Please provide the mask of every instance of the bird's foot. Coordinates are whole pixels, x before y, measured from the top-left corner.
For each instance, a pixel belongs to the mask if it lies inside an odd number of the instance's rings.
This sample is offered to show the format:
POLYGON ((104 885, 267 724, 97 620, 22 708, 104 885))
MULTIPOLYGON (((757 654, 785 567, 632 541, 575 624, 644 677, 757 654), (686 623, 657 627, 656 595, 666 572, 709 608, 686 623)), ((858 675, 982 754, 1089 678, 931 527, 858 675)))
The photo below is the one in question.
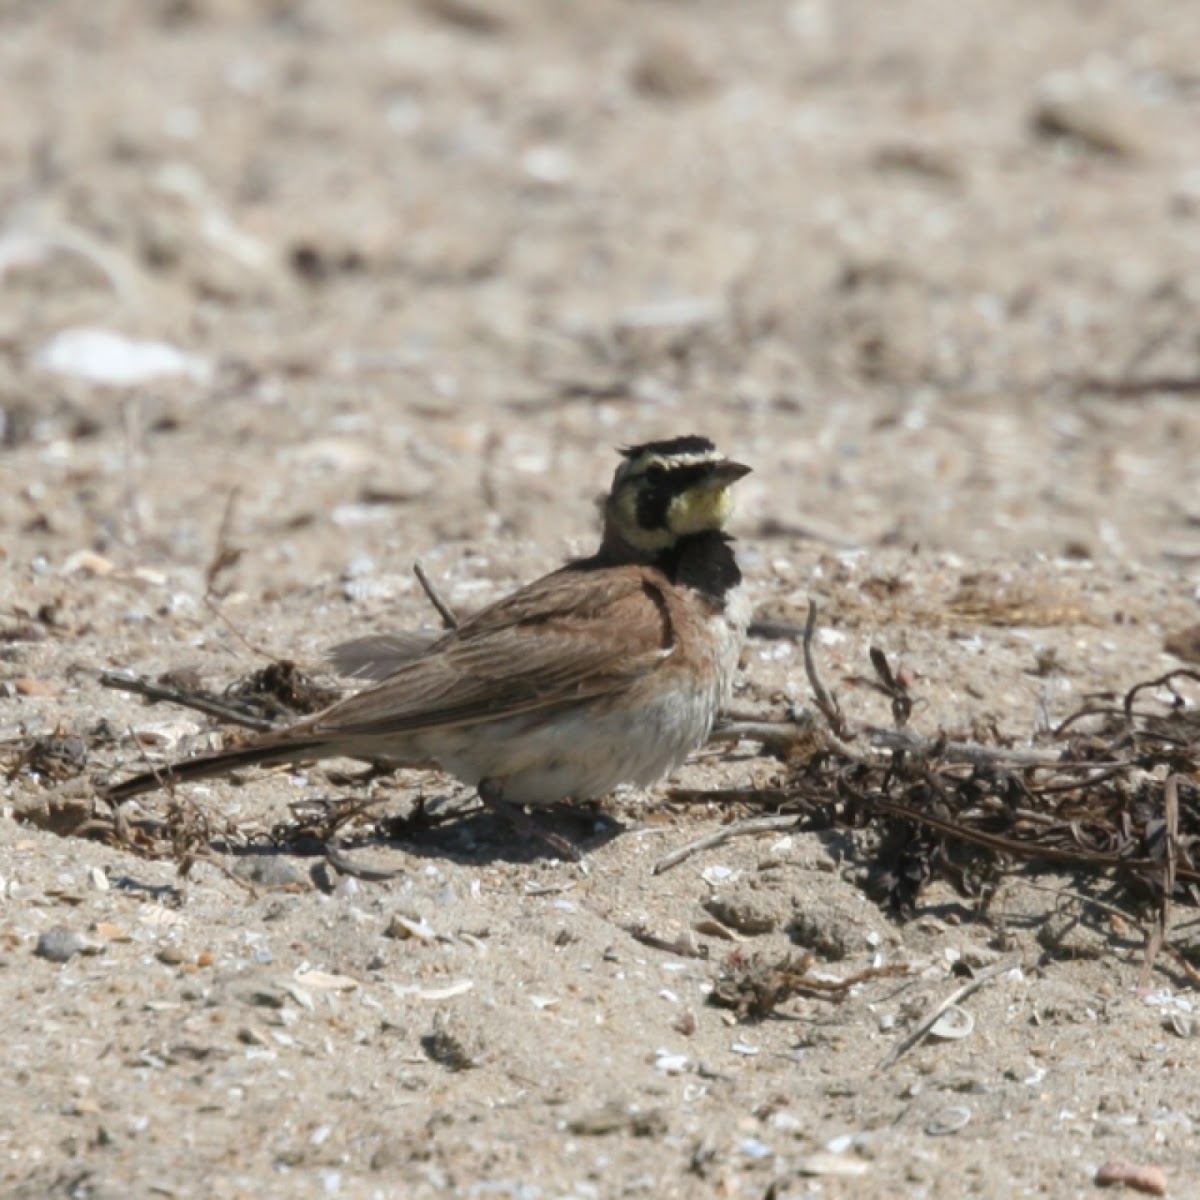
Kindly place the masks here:
POLYGON ((477 789, 481 802, 487 807, 505 817, 514 828, 520 832, 543 842, 553 849, 557 856, 565 861, 582 862, 582 855, 579 849, 564 837, 547 829, 520 807, 507 800, 500 785, 493 780, 483 779, 477 789))

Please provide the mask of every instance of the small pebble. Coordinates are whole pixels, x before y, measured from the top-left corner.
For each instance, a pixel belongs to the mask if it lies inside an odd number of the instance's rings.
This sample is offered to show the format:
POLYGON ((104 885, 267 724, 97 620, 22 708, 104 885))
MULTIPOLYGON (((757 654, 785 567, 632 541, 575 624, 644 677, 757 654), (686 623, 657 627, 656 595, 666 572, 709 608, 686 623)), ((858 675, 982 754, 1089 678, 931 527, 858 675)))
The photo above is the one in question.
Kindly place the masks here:
POLYGON ((762 1159, 773 1157, 775 1152, 770 1146, 757 1139, 750 1138, 739 1144, 739 1150, 743 1155, 752 1159, 762 1159))
POLYGON ((243 857, 234 864, 233 873, 238 877, 266 889, 289 889, 298 890, 309 886, 306 878, 289 857, 278 854, 255 854, 243 857))
POLYGON ((284 996, 278 992, 260 989, 249 994, 246 998, 249 1004, 254 1006, 272 1009, 282 1009, 286 1003, 284 996))
POLYGON ((87 948, 87 942, 81 935, 63 925, 57 925, 42 933, 39 937, 34 951, 36 955, 52 962, 64 963, 87 948))
POLYGON ((18 694, 28 697, 43 697, 54 696, 60 693, 61 687, 52 681, 25 677, 16 680, 14 686, 18 694))
POLYGON ((1093 1180, 1099 1186, 1110 1186, 1121 1184, 1146 1194, 1160 1196, 1167 1194, 1167 1181, 1164 1172, 1157 1166, 1137 1164, 1119 1161, 1112 1161, 1101 1165, 1093 1180))
POLYGON ((727 927, 744 934, 755 935, 769 932, 785 921, 788 914, 788 903, 786 897, 750 886, 732 887, 708 897, 701 903, 710 914, 727 927))
POLYGON ((844 959, 861 947, 863 934, 860 922, 854 914, 832 904, 808 904, 803 906, 794 903, 792 918, 787 927, 787 932, 794 942, 803 947, 814 950, 830 960, 837 961, 844 959))

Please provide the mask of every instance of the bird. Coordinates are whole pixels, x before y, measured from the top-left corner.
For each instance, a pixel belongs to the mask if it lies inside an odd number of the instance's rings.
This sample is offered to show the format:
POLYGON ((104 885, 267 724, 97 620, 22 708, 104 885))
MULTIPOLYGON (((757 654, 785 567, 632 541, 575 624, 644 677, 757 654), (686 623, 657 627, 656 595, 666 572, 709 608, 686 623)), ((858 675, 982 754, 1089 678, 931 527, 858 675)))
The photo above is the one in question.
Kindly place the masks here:
POLYGON ((345 661, 353 667, 357 645, 362 675, 376 681, 315 714, 221 752, 187 759, 110 784, 104 794, 113 804, 173 783, 212 778, 249 765, 299 764, 341 756, 408 768, 434 766, 477 790, 479 798, 524 826, 523 809, 599 800, 621 784, 648 786, 667 774, 707 740, 719 713, 729 702, 750 613, 732 538, 723 530, 733 511, 732 486, 752 469, 723 455, 709 438, 693 434, 624 447, 603 507, 603 530, 598 550, 531 582, 434 637, 414 635, 373 643, 385 652, 372 658, 372 640, 346 644, 345 661))

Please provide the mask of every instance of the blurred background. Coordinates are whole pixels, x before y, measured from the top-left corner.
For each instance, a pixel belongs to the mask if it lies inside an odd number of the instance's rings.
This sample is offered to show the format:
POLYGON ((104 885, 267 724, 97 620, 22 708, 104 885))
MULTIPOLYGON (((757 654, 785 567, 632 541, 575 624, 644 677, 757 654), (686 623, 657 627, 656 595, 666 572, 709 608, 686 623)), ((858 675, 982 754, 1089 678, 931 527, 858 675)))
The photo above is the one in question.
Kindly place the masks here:
POLYGON ((1038 0, 741 0, 436 0, 6 2, 0 8, 0 502, 9 557, 20 564, 90 552, 116 568, 208 564, 222 522, 253 551, 245 579, 286 590, 370 556, 403 566, 416 550, 500 535, 544 566, 593 541, 593 497, 607 485, 614 445, 683 432, 707 432, 757 471, 743 486, 739 532, 759 546, 922 547, 981 557, 1038 554, 1200 568, 1200 15, 1191 0, 1048 4, 1038 0))
MULTIPOLYGON (((818 600, 817 663, 852 727, 892 725, 906 692, 940 821, 950 794, 1029 820, 1130 861, 1132 827, 1172 866, 1130 874, 1145 888, 1175 871, 1171 816, 1158 823, 1146 741, 1131 723, 1103 742, 1072 718, 1200 654, 1200 3, 1179 0, 0 0, 0 953, 6 1070, 0 1076, 0 1194, 26 1197, 245 1196, 1090 1196, 1104 1160, 1162 1163, 1177 1181, 1195 1174, 1200 1093, 1176 1039, 1194 1031, 1183 956, 1132 991, 1157 935, 1116 909, 1108 881, 991 891, 979 905, 943 890, 901 931, 861 891, 859 832, 739 839, 660 878, 650 867, 669 848, 783 796, 830 811, 873 778, 802 736, 788 765, 745 743, 680 770, 687 808, 658 791, 613 802, 629 829, 595 851, 591 873, 531 860, 472 815, 428 828, 460 801, 440 777, 406 773, 390 783, 295 771, 157 799, 109 845, 42 831, 104 833, 113 819, 90 782, 216 745, 208 718, 100 686, 104 667, 203 689, 275 694, 256 672, 271 655, 317 670, 330 643, 434 617, 409 570, 418 558, 461 613, 591 548, 617 445, 695 431, 751 466, 732 526, 757 612, 775 627, 748 642, 733 709, 778 718, 813 705, 796 633, 818 600), (1089 810, 1054 783, 1053 818, 1028 811, 1015 769, 983 767, 949 794, 936 778, 943 736, 1018 748, 1060 726, 1097 766, 1089 810), (734 1030, 702 1001, 721 963, 764 964, 754 990, 801 987, 808 948, 852 990, 734 1030), (975 1040, 925 1047, 884 1073, 884 1043, 964 992, 959 973, 980 969, 975 1040), (309 820, 394 883, 307 857, 309 820), (861 991, 859 966, 915 970, 861 991), (869 649, 883 651, 895 683, 879 689, 869 649), (344 814, 380 822, 357 843, 344 814), (841 781, 822 796, 803 763, 841 781)), ((1137 693, 1165 745, 1196 711, 1196 679, 1137 693)), ((888 834, 899 889, 935 859, 888 834)))

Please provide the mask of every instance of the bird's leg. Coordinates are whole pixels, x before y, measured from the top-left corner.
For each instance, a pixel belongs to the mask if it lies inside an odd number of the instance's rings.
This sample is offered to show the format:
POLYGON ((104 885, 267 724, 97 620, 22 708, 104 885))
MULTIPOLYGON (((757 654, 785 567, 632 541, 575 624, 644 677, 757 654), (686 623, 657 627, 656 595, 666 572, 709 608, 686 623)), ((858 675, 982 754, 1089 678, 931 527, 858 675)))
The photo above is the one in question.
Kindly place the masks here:
POLYGON ((516 830, 549 845, 559 857, 568 861, 579 862, 582 858, 580 851, 565 838, 545 828, 525 812, 521 807, 510 802, 505 798, 500 784, 494 780, 486 778, 480 781, 477 790, 481 802, 487 807, 505 817, 516 830))

